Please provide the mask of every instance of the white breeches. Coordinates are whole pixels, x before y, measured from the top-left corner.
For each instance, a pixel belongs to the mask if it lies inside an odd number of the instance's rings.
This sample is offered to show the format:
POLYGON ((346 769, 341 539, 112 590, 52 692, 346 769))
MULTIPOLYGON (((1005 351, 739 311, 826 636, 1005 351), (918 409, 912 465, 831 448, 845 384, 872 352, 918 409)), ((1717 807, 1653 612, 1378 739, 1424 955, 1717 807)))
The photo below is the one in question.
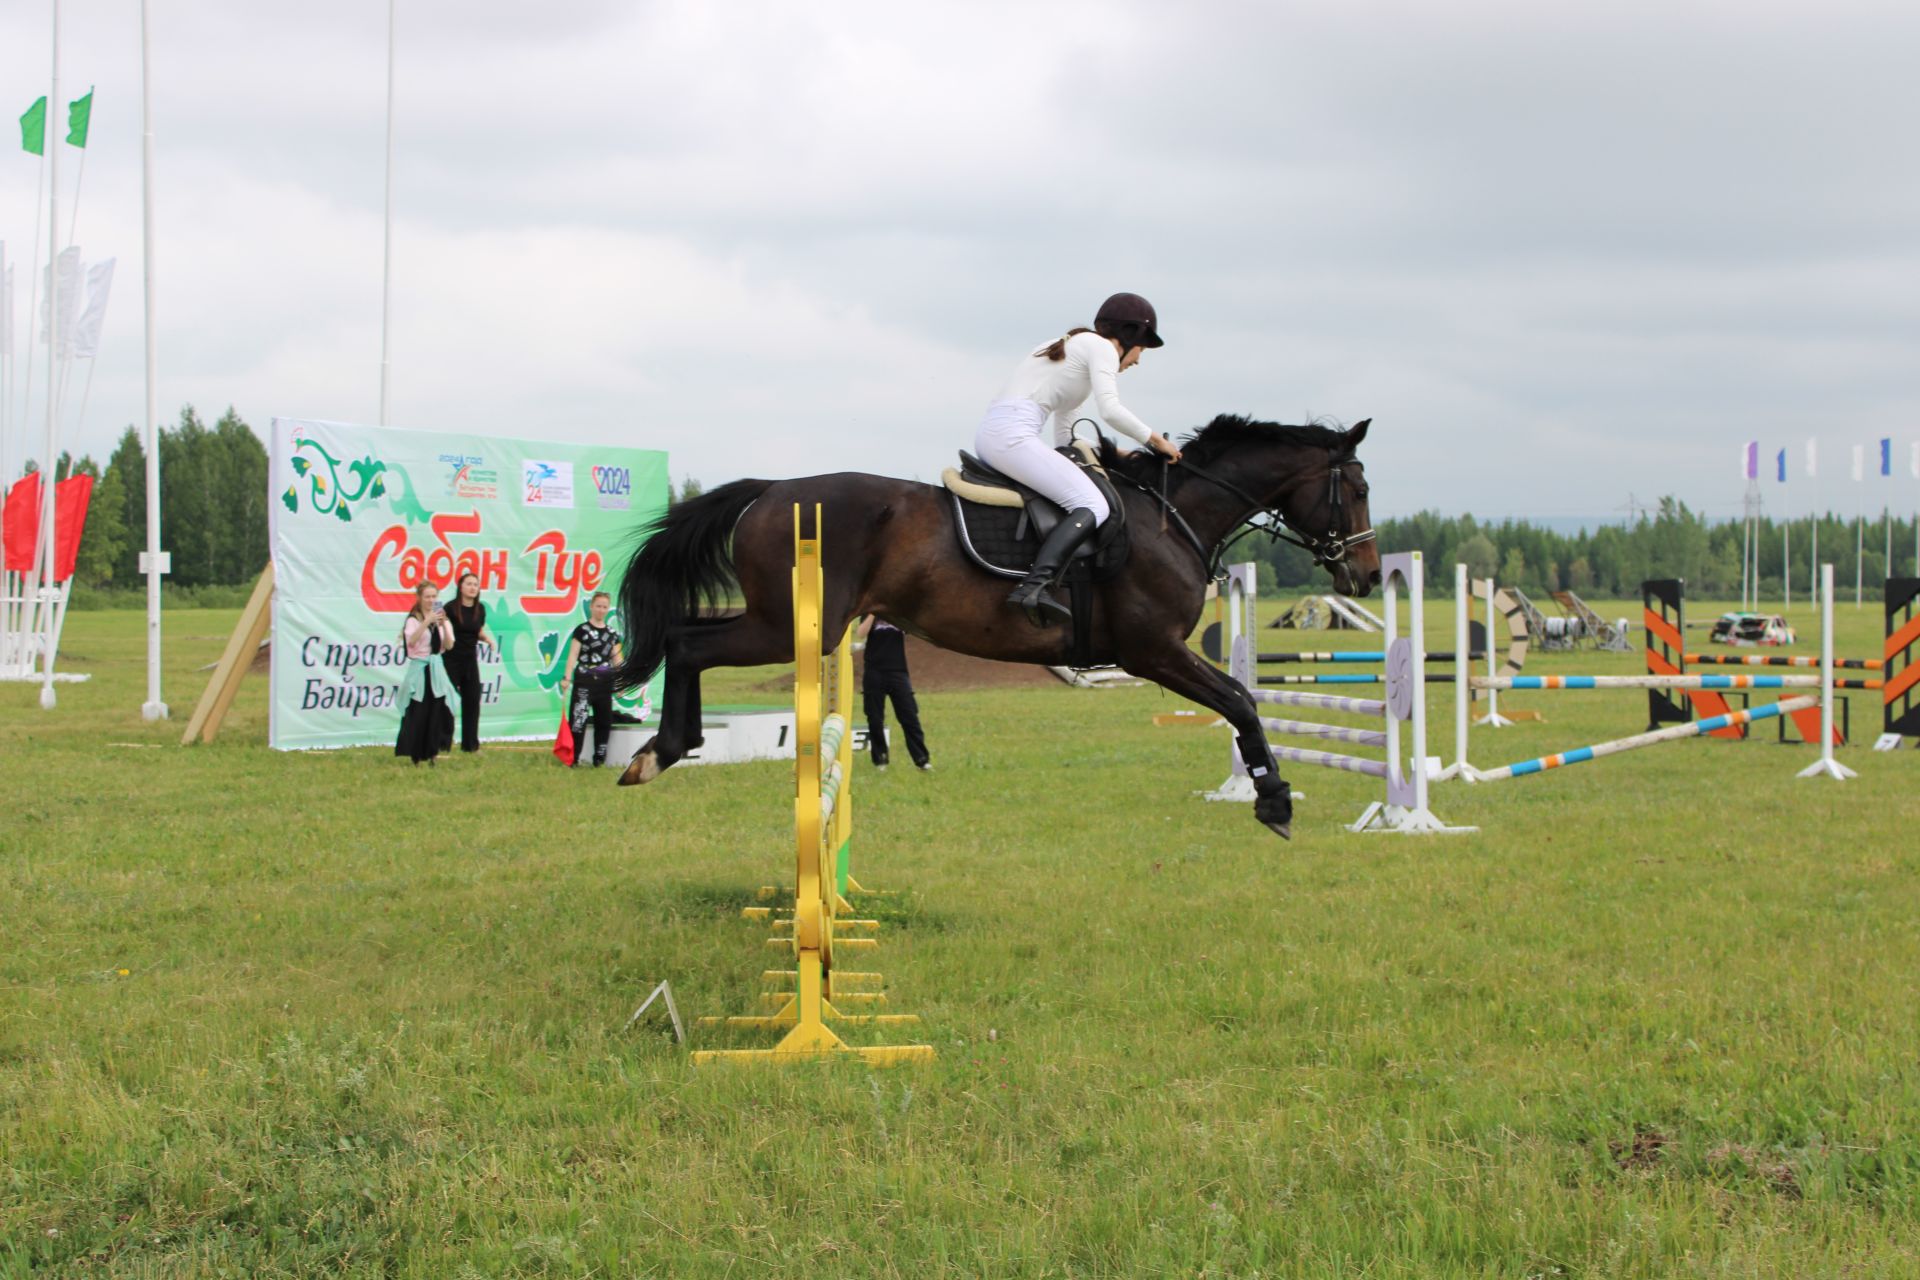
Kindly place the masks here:
POLYGON ((1046 496, 1068 512, 1083 508, 1093 511, 1096 525, 1106 522, 1111 510, 1098 488, 1080 468, 1048 446, 1043 435, 1048 412, 1034 401, 1023 399, 993 400, 976 434, 975 452, 984 462, 1046 496))

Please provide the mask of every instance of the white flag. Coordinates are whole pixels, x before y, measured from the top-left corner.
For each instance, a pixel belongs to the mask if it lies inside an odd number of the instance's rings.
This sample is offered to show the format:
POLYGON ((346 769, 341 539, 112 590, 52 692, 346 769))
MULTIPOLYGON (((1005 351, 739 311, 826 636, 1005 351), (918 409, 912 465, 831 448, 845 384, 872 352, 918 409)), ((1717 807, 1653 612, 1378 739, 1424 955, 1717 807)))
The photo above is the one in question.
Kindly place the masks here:
MULTIPOLYGON (((63 358, 70 357, 73 329, 81 304, 82 265, 79 246, 71 246, 62 251, 58 258, 60 350, 58 354, 63 358)), ((50 287, 43 295, 39 321, 41 342, 47 342, 49 310, 53 300, 50 287)), ((43 268, 43 284, 48 276, 43 268)))
POLYGON ((1920 440, 1916 440, 1911 444, 1910 469, 1913 478, 1920 479, 1920 440))
POLYGON ((1817 439, 1810 438, 1806 443, 1805 456, 1805 463, 1806 475, 1810 478, 1814 478, 1817 473, 1817 439))
POLYGON ((72 359, 92 359, 97 355, 105 312, 112 282, 116 259, 110 258, 90 266, 86 274, 87 291, 85 307, 74 330, 72 359))
POLYGON ((1852 455, 1852 479, 1856 482, 1862 482, 1864 478, 1864 446, 1856 444, 1853 448, 1852 455))

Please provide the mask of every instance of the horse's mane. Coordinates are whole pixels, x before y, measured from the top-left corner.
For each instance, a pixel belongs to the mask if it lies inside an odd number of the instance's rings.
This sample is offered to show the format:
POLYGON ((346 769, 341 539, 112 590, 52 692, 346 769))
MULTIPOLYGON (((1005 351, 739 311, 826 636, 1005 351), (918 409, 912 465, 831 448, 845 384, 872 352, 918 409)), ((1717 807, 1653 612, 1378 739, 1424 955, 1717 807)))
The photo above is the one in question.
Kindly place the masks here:
MULTIPOLYGON (((1188 434, 1180 443, 1184 457, 1199 466, 1209 466, 1238 446, 1259 443, 1278 443, 1342 451, 1346 447, 1345 432, 1324 423, 1289 425, 1261 421, 1242 415, 1221 414, 1188 434)), ((1101 436, 1101 465, 1142 482, 1159 474, 1155 454, 1144 448, 1123 454, 1108 436, 1101 436)))

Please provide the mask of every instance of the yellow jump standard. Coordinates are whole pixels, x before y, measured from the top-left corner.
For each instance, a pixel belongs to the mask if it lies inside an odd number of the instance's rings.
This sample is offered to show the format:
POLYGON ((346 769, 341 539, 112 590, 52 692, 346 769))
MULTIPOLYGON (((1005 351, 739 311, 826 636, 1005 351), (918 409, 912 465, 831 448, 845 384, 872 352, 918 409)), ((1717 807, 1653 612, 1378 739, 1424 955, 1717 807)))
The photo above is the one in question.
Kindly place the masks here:
POLYGON ((792 918, 773 920, 770 908, 754 909, 776 929, 767 946, 792 950, 797 964, 793 970, 768 970, 763 978, 790 989, 765 993, 762 998, 779 1006, 773 1013, 701 1020, 702 1025, 786 1031, 771 1050, 705 1050, 692 1054, 695 1064, 719 1061, 789 1061, 847 1055, 878 1065, 931 1061, 932 1046, 850 1046, 830 1026, 917 1024, 914 1014, 844 1014, 834 1004, 869 1005, 881 1002, 879 973, 835 972, 835 951, 865 951, 878 945, 870 935, 878 922, 836 917, 847 908, 842 892, 850 885, 852 742, 852 691, 851 626, 839 636, 830 659, 824 655, 823 577, 820 554, 821 507, 813 508, 814 538, 803 537, 802 509, 794 506, 795 562, 792 581, 795 643, 796 773, 796 872, 792 918))

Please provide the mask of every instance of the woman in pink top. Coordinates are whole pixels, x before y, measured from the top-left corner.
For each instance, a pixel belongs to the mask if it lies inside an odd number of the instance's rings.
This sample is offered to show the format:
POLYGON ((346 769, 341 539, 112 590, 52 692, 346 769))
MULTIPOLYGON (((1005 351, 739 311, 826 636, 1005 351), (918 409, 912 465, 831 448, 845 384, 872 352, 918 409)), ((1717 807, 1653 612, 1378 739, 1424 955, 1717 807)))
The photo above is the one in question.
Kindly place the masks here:
POLYGON ((402 716, 394 754, 431 764, 437 754, 451 750, 459 697, 445 671, 442 654, 453 648, 454 630, 438 600, 437 587, 425 581, 416 590, 415 601, 404 622, 402 632, 407 658, 401 691, 402 716))

